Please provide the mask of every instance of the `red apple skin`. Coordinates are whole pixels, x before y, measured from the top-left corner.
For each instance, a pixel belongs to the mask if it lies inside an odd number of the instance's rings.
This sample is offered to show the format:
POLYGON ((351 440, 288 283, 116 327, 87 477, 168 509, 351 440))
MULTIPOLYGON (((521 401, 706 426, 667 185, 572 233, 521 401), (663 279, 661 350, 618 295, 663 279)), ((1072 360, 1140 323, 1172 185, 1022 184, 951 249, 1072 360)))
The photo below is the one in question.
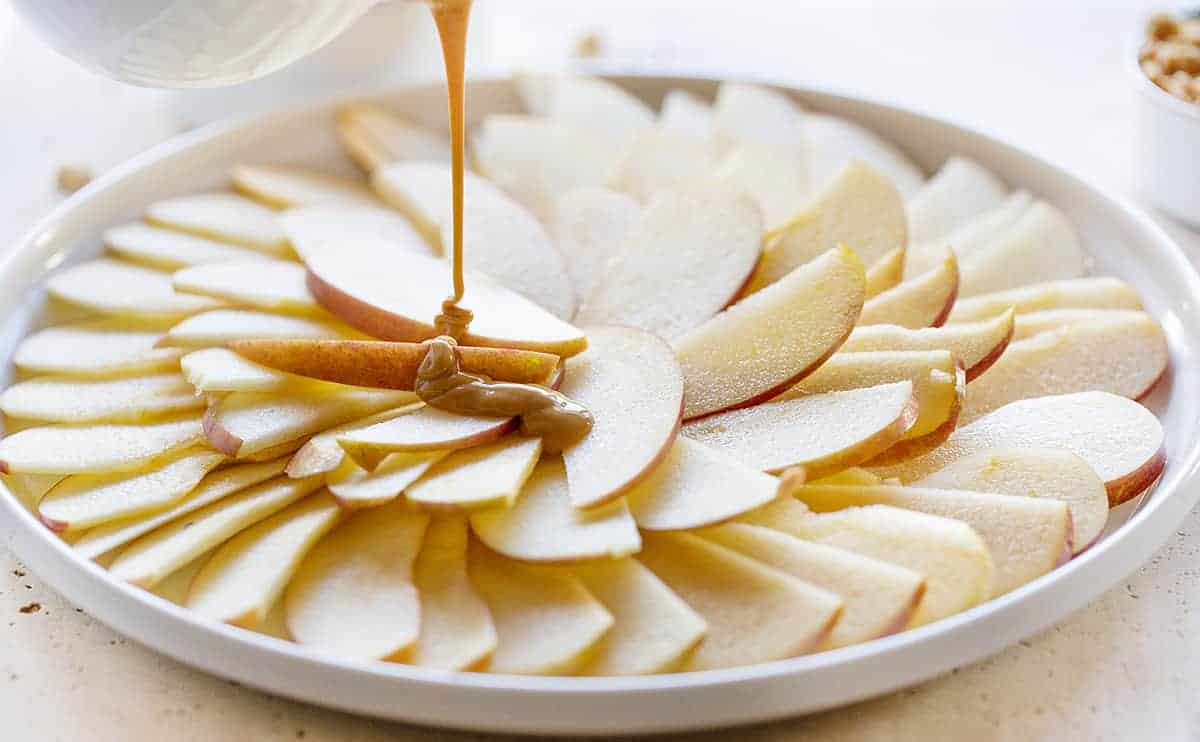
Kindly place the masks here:
POLYGON ((1137 469, 1125 476, 1105 483, 1109 498, 1110 508, 1125 502, 1149 488, 1161 475, 1166 465, 1167 460, 1165 446, 1160 447, 1156 454, 1137 469))
POLYGON ((977 363, 966 370, 966 381, 969 383, 982 374, 988 369, 1000 358, 1011 342, 1015 332, 1015 323, 1010 323, 1009 330, 1005 337, 977 363))
POLYGON ((219 409, 219 404, 211 404, 207 409, 202 420, 202 428, 209 443, 215 450, 232 457, 236 457, 244 441, 239 437, 233 434, 223 427, 218 419, 219 409))

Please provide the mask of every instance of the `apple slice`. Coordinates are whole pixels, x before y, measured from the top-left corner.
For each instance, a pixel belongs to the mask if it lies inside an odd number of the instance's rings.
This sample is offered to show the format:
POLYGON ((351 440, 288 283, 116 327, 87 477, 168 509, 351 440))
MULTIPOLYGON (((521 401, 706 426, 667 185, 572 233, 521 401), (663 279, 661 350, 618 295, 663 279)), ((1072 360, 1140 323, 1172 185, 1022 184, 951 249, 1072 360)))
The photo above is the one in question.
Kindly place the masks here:
MULTIPOLYGON (((235 534, 292 504, 321 487, 321 479, 315 477, 303 480, 275 479, 236 493, 176 519, 128 544, 119 552, 109 568, 115 577, 150 590, 172 573, 225 541, 235 534)), ((326 496, 330 504, 336 505, 326 496)))
POLYGON ((517 419, 459 415, 427 406, 422 406, 406 414, 339 434, 337 442, 353 459, 364 460, 382 453, 410 451, 454 450, 478 446, 497 440, 515 428, 517 419))
POLYGON ((646 530, 684 530, 716 524, 750 511, 776 498, 779 493, 779 483, 776 478, 749 467, 715 449, 681 436, 676 440, 667 456, 648 477, 631 489, 626 496, 630 510, 639 527, 646 530))
POLYGON ((615 256, 633 230, 641 215, 641 205, 628 195, 600 187, 583 187, 566 192, 554 201, 553 213, 548 222, 552 238, 563 254, 576 295, 581 302, 585 302, 598 282, 609 260, 615 256))
POLYGON ((237 534, 213 553, 193 578, 185 602, 186 607, 205 617, 244 628, 253 628, 262 623, 307 554, 342 518, 342 512, 326 491, 310 495, 237 534))
POLYGON ((580 580, 561 568, 525 564, 496 554, 480 544, 472 542, 468 556, 469 573, 475 587, 490 611, 497 637, 497 644, 484 670, 500 673, 554 675, 569 674, 586 659, 586 652, 598 643, 614 623, 612 615, 591 595, 580 580))
POLYGON ((8 416, 33 420, 67 423, 136 422, 164 415, 190 411, 204 407, 204 400, 196 395, 192 387, 182 375, 173 373, 110 379, 81 379, 59 376, 42 376, 14 384, 0 394, 0 409, 8 416))
POLYGON ((648 105, 613 82, 599 78, 579 76, 565 76, 545 77, 526 76, 518 82, 517 88, 528 110, 551 120, 587 131, 607 142, 610 147, 619 148, 625 145, 633 136, 654 124, 655 114, 648 105))
POLYGON ((300 478, 326 473, 336 470, 346 458, 345 451, 338 442, 338 437, 352 430, 367 427, 422 408, 424 403, 420 403, 384 411, 328 429, 314 436, 304 443, 289 461, 286 470, 289 477, 300 478))
POLYGON ((280 339, 304 338, 311 339, 343 339, 357 335, 354 330, 340 323, 311 318, 291 317, 245 310, 230 309, 211 311, 190 317, 171 328, 157 344, 162 347, 173 348, 200 348, 225 345, 239 340, 267 338, 280 339))
POLYGON ((694 610, 707 624, 706 635, 693 652, 687 656, 680 670, 691 671, 755 664, 812 652, 823 644, 842 609, 842 601, 834 594, 804 582, 729 549, 690 533, 647 533, 643 549, 638 559, 694 610))
POLYGON ((1064 449, 1081 457, 1104 480, 1111 505, 1115 506, 1142 492, 1156 480, 1165 466, 1164 433, 1155 415, 1138 403, 1107 392, 1086 392, 1029 399, 1011 403, 956 430, 942 446, 926 454, 895 465, 876 469, 881 477, 895 477, 905 483, 914 482, 963 458, 998 448, 1022 447, 1064 449))
POLYGON ((1014 334, 1014 315, 1010 310, 990 318, 976 322, 955 324, 934 328, 909 329, 893 325, 875 325, 856 327, 838 352, 846 353, 890 351, 948 350, 964 364, 967 381, 972 381, 994 364, 1008 346, 1014 334))
POLYGON ((953 250, 960 261, 967 258, 990 243, 993 239, 1019 220, 1035 201, 1027 191, 1019 190, 1011 193, 1003 202, 991 209, 974 217, 969 221, 940 238, 926 243, 912 243, 908 251, 905 275, 912 276, 921 274, 937 266, 943 258, 947 250, 953 250))
POLYGON ((0 480, 17 499, 20 503, 31 510, 35 509, 37 504, 48 491, 64 479, 63 475, 55 474, 1 474, 0 480))
POLYGON ((1113 321, 1133 324, 1140 317, 1148 317, 1147 313, 1140 310, 1124 309, 1068 309, 1051 309, 1026 313, 1017 316, 1014 324, 1013 341, 1024 340, 1049 331, 1056 331, 1072 325, 1087 323, 1113 321))
POLYGON ((47 492, 38 504, 38 516, 54 532, 77 531, 99 524, 163 509, 175 503, 196 487, 203 477, 224 460, 222 455, 203 448, 190 448, 155 461, 146 471, 71 476, 63 480, 47 492))
POLYGON ((1086 277, 1040 283, 1018 288, 970 297, 956 303, 947 320, 953 323, 976 321, 994 317, 1012 308, 1017 315, 1035 311, 1066 308, 1095 309, 1141 309, 1142 305, 1137 295, 1129 285, 1120 279, 1111 277, 1086 277))
POLYGON ((133 425, 103 424, 80 426, 63 426, 57 425, 29 428, 0 438, 0 473, 86 474, 136 470, 153 458, 200 442, 204 439, 199 415, 187 415, 156 422, 133 425))
POLYGON ((936 174, 908 199, 906 206, 908 216, 911 240, 918 244, 935 241, 1003 203, 1008 193, 1007 186, 994 174, 978 163, 965 157, 953 156, 946 160, 936 174))
POLYGON ((190 491, 168 508, 148 515, 141 515, 110 521, 88 530, 72 543, 75 551, 85 558, 95 559, 121 546, 174 520, 238 492, 283 473, 286 457, 272 461, 237 465, 223 468, 208 474, 190 491))
POLYGON ((1070 509, 1072 528, 1072 554, 1078 554, 1092 544, 1102 533, 1108 518, 1109 505, 1104 483, 1084 460, 1069 451, 1052 449, 1017 449, 995 449, 962 458, 914 483, 917 487, 962 490, 1044 498, 1063 502, 1070 509))
POLYGON ((188 383, 198 391, 207 393, 240 391, 247 392, 279 392, 294 391, 313 383, 307 379, 278 371, 248 360, 230 350, 223 348, 209 348, 192 352, 182 358, 180 364, 188 383))
POLYGON ((1087 259, 1077 232, 1064 214, 1045 202, 1037 202, 1020 218, 985 247, 962 259, 961 295, 966 297, 1010 289, 1047 280, 1076 278, 1085 275, 1087 259))
POLYGON ((766 235, 763 256, 747 289, 747 293, 755 292, 789 274, 794 269, 843 244, 853 247, 865 265, 872 265, 893 250, 907 245, 906 224, 903 203, 894 186, 883 175, 857 160, 849 164, 804 207, 787 222, 766 235))
MULTIPOLYGON (((851 467, 830 475, 813 480, 806 478, 799 482, 792 480, 789 484, 800 484, 806 482, 824 485, 869 485, 882 484, 883 480, 867 469, 860 467, 851 467)), ((787 476, 795 476, 789 472, 787 476)))
POLYGON ((765 226, 772 231, 783 224, 807 203, 810 191, 802 164, 787 151, 775 146, 752 142, 743 142, 730 150, 720 161, 713 175, 718 180, 740 189, 755 200, 762 212, 765 226))
POLYGON ((450 142, 446 135, 415 125, 398 114, 372 103, 355 103, 339 109, 336 118, 336 128, 340 139, 349 156, 369 173, 381 165, 400 160, 450 161, 450 142))
POLYGON ((751 143, 775 149, 798 166, 803 162, 804 128, 804 111, 790 95, 778 89, 749 83, 727 81, 720 85, 711 111, 717 138, 727 147, 742 143, 751 143))
POLYGON ((896 147, 870 130, 844 118, 826 114, 808 113, 804 120, 804 136, 806 141, 805 160, 810 183, 818 187, 829 182, 851 161, 858 160, 866 163, 886 176, 903 197, 910 197, 924 184, 925 177, 921 169, 896 147))
POLYGON ((472 511, 469 516, 472 530, 482 543, 504 556, 524 561, 560 563, 602 558, 617 558, 637 552, 642 544, 637 527, 624 500, 582 511, 573 506, 568 490, 567 473, 560 459, 553 457, 541 461, 533 470, 513 505, 507 508, 491 508, 472 511))
POLYGON ((866 298, 870 299, 898 285, 902 280, 906 249, 901 246, 887 253, 866 269, 866 298))
POLYGON ((468 528, 464 516, 446 515, 430 519, 413 571, 421 607, 421 623, 419 637, 409 659, 412 664, 446 670, 467 670, 485 661, 497 647, 497 636, 489 610, 470 582, 467 570, 468 528))
POLYGON ((397 659, 415 646, 423 623, 421 601, 413 581, 413 569, 429 520, 428 515, 409 511, 401 500, 354 516, 339 525, 306 554, 286 590, 283 601, 288 631, 295 642, 344 658, 361 659, 397 659))
POLYGON ((810 478, 818 478, 864 462, 895 444, 917 420, 918 408, 912 383, 908 380, 880 386, 808 396, 731 411, 689 422, 682 427, 683 435, 722 451, 748 466, 768 472, 779 472, 794 466, 802 466, 810 478))
POLYGON ((761 214, 753 201, 739 191, 713 182, 657 192, 619 252, 613 258, 574 320, 583 326, 620 325, 641 328, 671 341, 705 322, 729 305, 741 290, 758 260, 763 227, 761 214))
POLYGON ((922 275, 905 281, 867 301, 864 305, 859 325, 890 324, 913 329, 940 326, 946 322, 957 298, 959 275, 957 259, 949 252, 941 266, 922 275))
POLYGON ((106 249, 122 258, 160 270, 176 270, 184 267, 215 262, 261 259, 265 256, 260 252, 226 243, 139 222, 133 222, 108 229, 102 234, 106 249))
POLYGON ((695 140, 654 127, 637 134, 619 156, 607 181, 609 186, 629 194, 641 202, 646 202, 660 190, 676 188, 709 175, 717 163, 711 147, 701 140, 695 140))
POLYGON ((239 245, 277 256, 287 256, 290 252, 286 236, 280 228, 273 210, 250 199, 233 193, 213 192, 181 196, 154 202, 147 209, 146 218, 150 223, 207 238, 239 245))
POLYGON ((306 262, 314 256, 323 252, 339 253, 347 249, 348 243, 356 251, 373 252, 388 260, 392 253, 399 251, 413 252, 428 256, 438 254, 435 250, 405 217, 384 206, 314 206, 290 209, 280 214, 279 221, 301 260, 306 262))
POLYGON ((73 266, 51 276, 46 284, 47 293, 54 298, 94 312, 135 317, 156 318, 181 317, 220 307, 224 304, 211 298, 176 294, 172 286, 170 274, 109 258, 101 258, 73 266))
POLYGON ((434 451, 413 453, 401 452, 389 454, 371 471, 366 471, 349 459, 344 460, 340 466, 326 477, 327 486, 341 507, 347 510, 376 507, 390 502, 400 496, 405 489, 424 474, 449 452, 434 451))
POLYGON ((597 560, 576 565, 571 570, 614 617, 613 625, 579 674, 605 676, 644 675, 670 671, 704 638, 706 622, 648 569, 631 557, 617 560, 597 560))
POLYGON ((13 356, 14 366, 28 374, 61 374, 79 377, 92 377, 150 373, 177 369, 183 350, 156 347, 156 342, 171 325, 171 321, 142 321, 119 318, 102 318, 78 323, 47 328, 26 337, 17 347, 13 356))
POLYGON ((841 246, 802 266, 767 289, 744 299, 673 342, 686 382, 685 418, 693 418, 723 410, 754 404, 775 395, 816 369, 839 347, 854 326, 862 307, 865 285, 862 265, 853 251, 841 246))
POLYGON ((299 167, 283 165, 242 165, 234 166, 231 175, 235 188, 250 197, 276 208, 289 208, 320 205, 376 205, 378 202, 364 183, 299 167))
POLYGON ((684 380, 674 353, 666 343, 654 335, 632 328, 595 328, 589 335, 590 347, 585 353, 568 361, 562 392, 588 409, 595 421, 592 430, 581 440, 564 450, 563 457, 570 486, 570 502, 577 508, 597 507, 617 498, 650 473, 668 452, 677 435, 684 401, 684 380))
POLYGON ((439 461, 418 480, 407 486, 404 493, 408 502, 415 507, 436 510, 469 510, 494 507, 511 507, 537 464, 541 453, 541 439, 507 436, 496 443, 456 451, 439 461))
POLYGON ((305 268, 298 263, 257 259, 253 261, 236 261, 208 264, 181 269, 173 275, 172 283, 177 292, 210 297, 233 304, 275 313, 308 315, 321 314, 321 309, 307 289, 305 268))
POLYGON ((906 626, 925 592, 925 578, 920 574, 906 568, 860 555, 853 552, 803 540, 768 528, 742 523, 732 523, 700 531, 698 535, 805 582, 829 591, 843 600, 843 609, 824 646, 830 649, 847 646, 898 632, 906 626))
POLYGON ((715 117, 711 105, 688 92, 680 89, 671 89, 665 95, 660 109, 657 126, 661 129, 702 142, 714 143, 715 127, 715 117))

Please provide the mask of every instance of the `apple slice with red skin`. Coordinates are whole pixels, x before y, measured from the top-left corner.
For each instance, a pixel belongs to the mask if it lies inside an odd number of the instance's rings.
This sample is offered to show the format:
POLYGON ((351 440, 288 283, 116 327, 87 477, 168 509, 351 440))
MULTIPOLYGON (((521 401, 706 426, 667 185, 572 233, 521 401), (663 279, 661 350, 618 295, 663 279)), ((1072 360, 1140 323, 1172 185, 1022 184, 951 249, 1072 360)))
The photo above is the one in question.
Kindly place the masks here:
POLYGON ((963 362, 968 383, 980 376, 998 360, 1014 337, 1014 313, 1010 310, 993 317, 976 322, 945 325, 941 327, 913 329, 887 324, 856 327, 841 348, 839 353, 910 350, 948 350, 963 362))
POLYGON ((959 281, 958 263, 953 253, 949 253, 941 265, 926 273, 903 282, 868 300, 864 305, 859 324, 865 326, 880 324, 893 324, 908 328, 939 327, 947 321, 957 297, 959 281))

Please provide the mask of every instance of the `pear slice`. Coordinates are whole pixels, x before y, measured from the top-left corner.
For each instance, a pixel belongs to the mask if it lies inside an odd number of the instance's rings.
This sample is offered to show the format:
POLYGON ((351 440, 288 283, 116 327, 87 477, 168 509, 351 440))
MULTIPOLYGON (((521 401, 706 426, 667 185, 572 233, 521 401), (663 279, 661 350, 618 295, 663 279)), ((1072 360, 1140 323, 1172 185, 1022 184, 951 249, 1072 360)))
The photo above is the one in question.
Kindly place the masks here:
POLYGON ((712 182, 657 192, 620 251, 611 259, 602 277, 574 319, 580 326, 619 325, 641 328, 670 341, 699 326, 730 304, 741 290, 758 260, 763 227, 760 212, 751 199, 738 191, 712 182))
POLYGON ((805 112, 789 94, 774 88, 750 83, 726 81, 720 85, 712 109, 712 114, 717 138, 727 146, 743 143, 750 143, 772 148, 798 165, 802 162, 805 112))
POLYGON ((192 448, 167 456, 140 472, 70 476, 48 491, 38 504, 38 514, 43 523, 56 532, 75 531, 111 521, 163 509, 174 504, 194 489, 206 475, 225 459, 221 454, 202 448, 192 448))
POLYGON ((358 335, 350 328, 337 322, 299 317, 291 317, 245 310, 230 309, 205 312, 189 318, 172 327, 159 342, 161 347, 182 348, 199 348, 221 346, 240 340, 268 338, 277 339, 342 339, 358 335))
POLYGON ((875 470, 884 478, 895 477, 905 483, 914 482, 962 458, 998 448, 1040 448, 1063 449, 1074 453, 1086 461, 1105 483, 1111 505, 1115 506, 1142 492, 1158 478, 1165 465, 1164 433, 1155 415, 1138 403, 1107 392, 1093 391, 1023 400, 1008 404, 956 430, 942 446, 922 456, 875 470))
POLYGON ((0 396, 0 410, 12 417, 50 422, 73 423, 120 422, 136 422, 164 415, 195 410, 204 407, 204 400, 196 395, 192 387, 181 374, 171 373, 108 379, 81 379, 59 376, 36 377, 10 386, 0 396))
POLYGON ((223 348, 207 348, 192 352, 182 358, 180 362, 182 371, 188 383, 198 391, 207 393, 240 391, 247 392, 279 392, 295 391, 311 382, 303 378, 275 370, 248 360, 230 350, 223 348))
POLYGON ((415 125, 398 114, 378 105, 367 103, 355 103, 338 110, 336 121, 337 133, 348 154, 368 173, 380 166, 400 160, 450 161, 450 142, 446 135, 415 125))
POLYGON ((818 187, 829 182, 850 162, 856 160, 865 162, 888 178, 903 197, 911 196, 923 185, 925 178, 920 168, 896 147, 870 130, 844 118, 825 114, 809 113, 804 118, 805 162, 810 183, 818 187))
POLYGON ((908 199, 906 206, 912 243, 923 244, 937 240, 981 215, 1001 205, 1007 196, 1007 186, 994 174, 975 161, 963 157, 951 156, 941 167, 936 174, 908 199))
MULTIPOLYGON (((275 479, 228 496, 170 522, 128 544, 119 552, 109 568, 115 577, 150 590, 172 573, 225 541, 238 532, 277 512, 321 487, 322 479, 314 477, 302 480, 275 479)), ((327 501, 337 506, 326 496, 327 501)))
POLYGON ((1014 323, 1013 340, 1024 340, 1049 331, 1056 331, 1075 324, 1107 321, 1134 323, 1136 317, 1149 316, 1141 310, 1121 309, 1089 309, 1067 308, 1065 309, 1051 309, 1026 313, 1017 316, 1014 323))
POLYGON ((661 190, 677 188, 710 175, 717 162, 711 148, 705 142, 682 137, 675 133, 653 127, 637 134, 617 159, 613 171, 606 182, 609 186, 632 196, 644 203, 661 190))
POLYGON ((824 643, 842 608, 842 601, 834 594, 797 579, 717 544, 687 533, 648 533, 639 560, 692 608, 707 624, 707 634, 693 652, 687 656, 680 669, 687 671, 746 665, 791 657, 814 651, 824 643))
POLYGON ((779 484, 776 478, 749 467, 713 448, 681 436, 676 440, 667 456, 648 477, 632 488, 626 495, 630 510, 639 527, 646 530, 682 530, 708 526, 728 520, 758 507, 776 498, 779 493, 779 484))
POLYGON ((1158 322, 1145 313, 1134 313, 1117 319, 1103 319, 1075 324, 1012 343, 988 373, 972 385, 962 416, 965 423, 1020 399, 1095 390, 1137 399, 1147 395, 1165 372, 1169 361, 1166 338, 1158 322))
POLYGON ((907 280, 867 301, 864 305, 859 325, 890 324, 913 329, 942 326, 947 320, 957 297, 959 278, 958 263, 953 253, 949 253, 940 266, 920 276, 907 280))
POLYGON ((1001 204, 979 215, 940 238, 928 243, 912 243, 908 251, 905 274, 909 276, 919 275, 935 267, 943 258, 947 250, 953 250, 960 260, 966 259, 984 247, 1018 220, 1034 203, 1032 196, 1026 191, 1021 190, 1012 192, 1001 204))
POLYGON ((176 294, 171 284, 170 274, 109 258, 101 258, 73 266, 51 276, 45 287, 50 296, 88 310, 100 313, 134 317, 155 318, 181 317, 220 307, 224 304, 211 298, 176 294))
POLYGON ((371 471, 366 471, 349 459, 344 460, 341 465, 326 477, 327 486, 341 507, 348 510, 375 507, 395 500, 407 487, 419 478, 449 452, 434 451, 413 453, 401 452, 389 454, 371 471))
POLYGON ((467 570, 468 529, 466 519, 458 515, 446 515, 430 519, 413 571, 421 608, 421 624, 419 637, 409 659, 412 664, 446 670, 464 670, 477 666, 488 658, 497 646, 497 636, 489 610, 472 585, 467 570))
POLYGON ((794 269, 843 244, 851 246, 866 265, 872 265, 891 251, 907 244, 906 225, 903 202, 895 188, 883 175, 857 160, 846 166, 839 175, 786 223, 766 235, 766 249, 746 292, 753 292, 781 279, 794 269))
POLYGON ((459 450, 438 461, 415 482, 407 486, 404 493, 409 503, 415 507, 434 510, 469 510, 493 507, 511 507, 537 464, 541 453, 541 439, 507 436, 496 443, 459 450))
POLYGON ((0 439, 0 473, 86 474, 136 470, 155 457, 198 443, 204 439, 199 415, 186 415, 161 421, 134 425, 102 424, 79 426, 48 426, 25 429, 0 439))
POLYGON ((237 261, 213 263, 185 268, 174 273, 172 283, 177 292, 206 296, 240 306, 276 313, 306 315, 320 314, 322 310, 308 291, 304 266, 294 262, 259 260, 251 261, 237 261))
POLYGON ((561 563, 600 558, 617 558, 637 552, 641 544, 638 528, 623 500, 582 511, 573 506, 568 491, 567 473, 560 459, 553 457, 541 461, 533 470, 512 507, 475 510, 468 515, 472 530, 482 543, 504 556, 524 561, 561 563))
POLYGON ((818 257, 761 292, 742 300, 673 342, 686 382, 685 418, 692 418, 769 399, 816 369, 840 346, 859 318, 865 290, 863 267, 854 252, 842 246, 818 257))
POLYGON ((229 456, 242 457, 379 411, 415 402, 416 396, 409 392, 348 389, 329 393, 281 395, 266 393, 243 392, 233 393, 211 404, 204 418, 204 429, 210 445, 229 456))
POLYGON ((587 131, 607 142, 610 147, 621 148, 634 136, 654 124, 656 114, 648 105, 613 82, 595 77, 573 76, 536 77, 530 76, 518 82, 518 90, 528 109, 551 120, 587 131))
POLYGON ((803 167, 794 157, 776 147, 754 142, 744 142, 732 148, 720 161, 713 174, 716 179, 738 188, 754 199, 761 209, 765 226, 771 230, 778 228, 808 202, 809 190, 803 167))
POLYGON ((1085 275, 1087 259, 1076 230, 1064 214, 1045 202, 1038 202, 985 247, 961 259, 962 277, 959 293, 964 297, 1005 290, 1048 280, 1076 278, 1085 275))
POLYGON ((265 257, 261 252, 214 240, 138 222, 133 222, 108 229, 102 234, 106 249, 122 258, 160 270, 175 270, 185 267, 215 262, 261 259, 265 257))
POLYGON ((413 578, 413 569, 429 520, 428 515, 409 511, 401 500, 353 516, 337 526, 305 556, 283 595, 287 629, 294 641, 337 656, 356 659, 393 659, 405 655, 416 643, 423 624, 421 603, 413 578))
POLYGON ((154 202, 147 209, 146 218, 150 223, 207 238, 243 246, 273 255, 284 257, 291 253, 286 237, 278 224, 275 211, 243 196, 231 193, 213 192, 181 196, 154 202))
POLYGON ((963 490, 1052 499, 1064 502, 1070 511, 1072 527, 1071 552, 1077 554, 1086 549, 1099 538, 1107 522, 1109 505, 1104 483, 1083 459, 1066 450, 1013 448, 1009 449, 995 449, 962 458, 914 483, 917 487, 963 490))
POLYGON ((902 281, 906 250, 903 246, 899 247, 887 253, 866 269, 866 298, 870 299, 898 285, 902 281))
POLYGON ((123 545, 172 521, 247 488, 282 474, 287 458, 281 458, 270 462, 244 464, 222 468, 207 475, 190 491, 168 508, 154 513, 115 520, 89 529, 72 543, 75 551, 86 558, 95 559, 123 545))
POLYGON ((490 611, 497 637, 496 646, 484 670, 500 673, 555 675, 571 674, 586 658, 586 652, 600 641, 614 622, 612 615, 593 597, 580 580, 562 568, 525 564, 496 554, 480 544, 472 542, 468 556, 469 574, 474 585, 490 611))
POLYGON ((843 600, 843 610, 829 635, 825 648, 831 649, 855 644, 901 631, 908 623, 925 592, 925 578, 920 574, 906 568, 860 555, 850 551, 803 540, 768 528, 742 523, 730 523, 698 532, 702 537, 834 594, 843 600))
POLYGON ((280 214, 279 221, 300 258, 305 262, 314 256, 323 252, 341 253, 351 244, 353 249, 385 255, 398 251, 407 251, 429 256, 438 253, 405 217, 384 206, 314 206, 290 209, 280 214))
POLYGON ((641 215, 641 205, 628 195, 600 187, 583 187, 568 191, 554 201, 553 213, 548 222, 551 235, 566 261, 567 270, 580 303, 588 299, 604 271, 606 265, 617 253, 633 230, 641 215))
POLYGON ((1121 279, 1110 277, 1087 277, 1034 284, 1018 288, 970 297, 957 302, 951 311, 948 321, 953 323, 977 321, 993 317, 1012 308, 1017 315, 1030 312, 1051 309, 1073 308, 1086 309, 1142 309, 1141 302, 1131 287, 1121 279))
POLYGON ((565 449, 563 455, 570 487, 570 502, 577 508, 590 508, 602 505, 618 497, 651 472, 667 453, 678 432, 684 400, 684 380, 675 356, 670 347, 658 337, 634 328, 608 327, 589 331, 590 347, 585 353, 568 361, 562 392, 588 409, 593 417, 593 428, 584 438, 565 449))
POLYGON ((680 89, 670 89, 665 96, 660 109, 657 126, 662 130, 671 132, 697 141, 713 143, 715 132, 715 117, 711 105, 688 92, 680 89))
POLYGON ((706 622, 648 569, 631 557, 617 560, 597 560, 573 566, 572 571, 614 617, 613 626, 591 655, 580 674, 606 676, 641 675, 671 671, 703 638, 706 631, 706 622))
POLYGON ((17 347, 13 356, 14 365, 27 374, 61 374, 80 377, 93 377, 150 373, 177 369, 182 350, 156 347, 156 342, 170 326, 170 321, 140 321, 121 318, 102 318, 73 324, 50 327, 29 335, 17 347))
POLYGON ((399 451, 415 451, 454 450, 478 446, 497 440, 515 428, 517 419, 459 415, 427 406, 422 406, 405 414, 364 427, 360 427, 340 434, 337 439, 340 446, 353 458, 362 460, 374 455, 399 451))
POLYGON ((912 383, 908 380, 879 386, 813 395, 726 412, 689 422, 683 426, 681 434, 724 452, 747 466, 770 472, 778 472, 794 466, 802 466, 810 478, 818 478, 864 462, 898 442, 917 419, 918 409, 912 383))
POLYGON ((244 628, 254 628, 264 620, 294 575, 305 556, 324 535, 334 528, 342 517, 342 512, 327 492, 317 492, 246 529, 218 548, 195 575, 189 588, 185 603, 186 607, 205 617, 244 628))
POLYGON ((352 430, 367 427, 422 408, 423 403, 383 411, 367 417, 327 429, 306 441, 288 462, 286 471, 289 477, 300 478, 331 472, 337 469, 346 458, 345 451, 338 442, 338 437, 352 430))
POLYGON ((352 180, 298 167, 281 165, 250 165, 242 164, 233 168, 231 175, 235 188, 248 196, 275 208, 289 208, 322 205, 350 206, 363 205, 378 205, 377 201, 365 184, 352 180))
POLYGON ((1005 350, 1014 336, 1014 315, 1010 310, 990 318, 975 322, 945 325, 941 327, 912 329, 891 325, 875 325, 856 327, 840 349, 839 353, 893 351, 949 350, 964 365, 967 381, 972 381, 993 365, 1005 350))

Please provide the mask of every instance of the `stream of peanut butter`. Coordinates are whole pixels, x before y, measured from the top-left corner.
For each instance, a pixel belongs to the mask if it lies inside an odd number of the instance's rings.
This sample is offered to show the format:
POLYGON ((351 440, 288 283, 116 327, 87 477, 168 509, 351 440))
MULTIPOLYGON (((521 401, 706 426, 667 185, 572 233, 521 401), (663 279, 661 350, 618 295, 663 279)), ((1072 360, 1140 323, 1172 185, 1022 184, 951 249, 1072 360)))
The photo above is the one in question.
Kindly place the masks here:
POLYGON ((457 414, 520 418, 520 429, 523 434, 541 438, 544 451, 557 452, 586 436, 594 422, 586 408, 554 390, 541 385, 496 382, 482 376, 461 372, 457 344, 466 332, 473 316, 469 309, 459 306, 465 291, 463 268, 463 222, 465 139, 465 69, 466 37, 472 0, 428 0, 442 45, 447 84, 452 160, 452 259, 453 293, 443 302, 441 313, 434 321, 436 337, 427 342, 429 349, 418 371, 415 392, 427 405, 457 414))

